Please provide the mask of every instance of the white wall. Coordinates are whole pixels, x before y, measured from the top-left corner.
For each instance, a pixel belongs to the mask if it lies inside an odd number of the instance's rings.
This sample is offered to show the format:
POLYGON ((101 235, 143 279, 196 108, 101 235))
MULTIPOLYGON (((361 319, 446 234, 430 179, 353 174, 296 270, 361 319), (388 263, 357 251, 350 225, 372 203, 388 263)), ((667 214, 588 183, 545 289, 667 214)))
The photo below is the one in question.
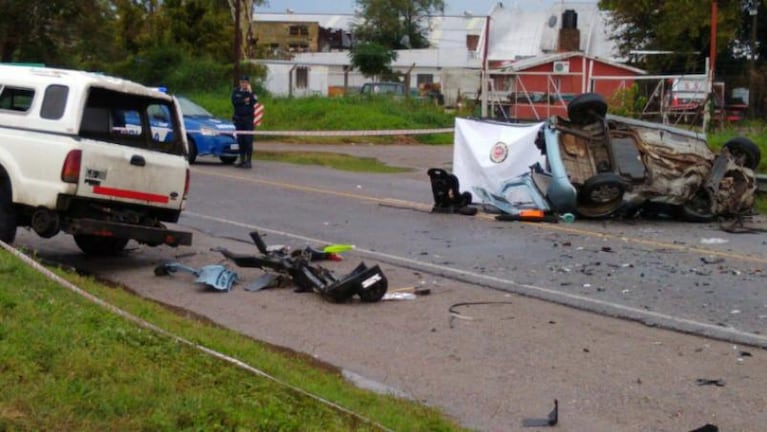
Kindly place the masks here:
MULTIPOLYGON (((411 89, 417 89, 417 74, 433 74, 433 82, 441 84, 446 106, 455 106, 460 91, 463 98, 475 99, 480 85, 480 71, 475 69, 420 67, 416 66, 411 72, 411 89)), ((293 81, 293 96, 298 97, 317 95, 328 96, 328 86, 343 87, 344 83, 344 72, 342 66, 307 66, 309 70, 309 80, 307 89, 300 89, 296 88, 295 70, 293 81)), ((265 83, 267 89, 273 96, 284 97, 289 96, 289 74, 294 65, 288 64, 267 64, 267 77, 265 83)), ((348 85, 352 92, 370 80, 357 71, 348 72, 348 85)), ((393 68, 398 71, 405 73, 408 68, 393 68)))
POLYGON ((294 65, 286 64, 267 64, 267 75, 264 84, 267 90, 274 96, 283 97, 289 96, 290 92, 290 74, 292 69, 293 77, 292 81, 293 89, 293 96, 299 97, 317 95, 327 96, 328 92, 328 67, 324 66, 307 66, 309 70, 308 75, 308 86, 305 88, 296 88, 296 73, 294 65))

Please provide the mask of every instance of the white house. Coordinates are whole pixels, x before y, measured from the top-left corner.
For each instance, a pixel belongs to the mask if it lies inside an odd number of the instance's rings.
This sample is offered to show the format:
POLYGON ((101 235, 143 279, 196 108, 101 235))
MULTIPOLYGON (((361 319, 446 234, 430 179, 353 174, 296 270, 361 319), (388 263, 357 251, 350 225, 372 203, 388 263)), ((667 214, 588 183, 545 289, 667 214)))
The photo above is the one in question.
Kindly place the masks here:
MULTIPOLYGON (((487 60, 490 69, 499 69, 517 61, 564 50, 561 28, 564 24, 570 27, 576 24, 577 32, 565 32, 568 51, 581 51, 588 56, 615 60, 616 56, 615 47, 608 37, 607 16, 593 3, 562 2, 546 10, 534 11, 522 10, 515 6, 505 6, 501 3, 496 4, 486 16, 477 16, 467 13, 455 16, 434 16, 428 21, 428 37, 432 47, 427 49, 399 50, 392 66, 393 70, 409 75, 411 90, 424 83, 440 83, 447 105, 453 105, 459 97, 475 97, 480 88, 483 60, 487 60), (577 33, 577 41, 572 38, 577 33)), ((349 51, 298 53, 290 60, 255 60, 268 68, 266 87, 273 94, 282 96, 327 95, 342 89, 355 88, 370 80, 351 69, 349 51)), ((353 15, 344 15, 280 13, 274 14, 259 14, 255 19, 257 27, 259 21, 288 21, 317 22, 321 27, 350 29, 358 18, 353 15)))

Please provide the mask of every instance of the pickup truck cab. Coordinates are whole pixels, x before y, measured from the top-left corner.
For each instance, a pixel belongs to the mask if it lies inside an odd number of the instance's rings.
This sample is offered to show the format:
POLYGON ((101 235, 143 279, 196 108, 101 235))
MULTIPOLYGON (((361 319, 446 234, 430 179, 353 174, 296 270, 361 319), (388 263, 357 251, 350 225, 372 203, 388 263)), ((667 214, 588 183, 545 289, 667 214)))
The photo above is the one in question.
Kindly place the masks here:
POLYGON ((112 255, 119 253, 131 239, 152 246, 164 244, 174 246, 191 244, 191 233, 170 230, 162 222, 176 223, 186 204, 189 185, 186 133, 179 108, 173 97, 130 81, 88 72, 40 67, 0 65, 0 241, 14 242, 17 226, 31 227, 42 238, 50 238, 61 232, 73 235, 78 247, 87 254, 112 255), (166 128, 153 128, 150 113, 159 109, 171 114, 166 128), (137 123, 127 124, 126 118, 141 119, 137 123))

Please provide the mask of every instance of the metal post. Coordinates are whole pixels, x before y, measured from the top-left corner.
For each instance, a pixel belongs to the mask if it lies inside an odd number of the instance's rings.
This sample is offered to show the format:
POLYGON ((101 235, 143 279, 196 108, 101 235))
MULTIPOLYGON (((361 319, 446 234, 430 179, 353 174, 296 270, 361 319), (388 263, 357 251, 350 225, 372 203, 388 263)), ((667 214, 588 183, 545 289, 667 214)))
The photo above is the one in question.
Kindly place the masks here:
POLYGON ((241 4, 241 0, 235 0, 235 21, 234 28, 235 28, 233 57, 234 61, 233 74, 233 86, 237 87, 240 75, 241 47, 241 30, 240 26, 241 4))
POLYGON ((488 58, 487 60, 488 52, 489 26, 490 22, 490 16, 487 16, 485 26, 485 36, 483 50, 483 55, 481 77, 481 85, 480 89, 481 93, 481 117, 485 119, 488 115, 488 100, 487 96, 488 88, 488 58))
POLYGON ((714 104, 713 85, 715 73, 716 49, 717 23, 717 0, 712 0, 711 19, 710 52, 708 61, 707 100, 704 110, 703 121, 703 131, 708 133, 708 129, 711 119, 711 114, 714 108, 714 104))
POLYGON ((749 116, 751 119, 755 118, 755 102, 754 77, 756 72, 755 68, 756 48, 757 19, 758 5, 757 1, 752 1, 749 6, 749 13, 752 18, 751 38, 750 45, 750 60, 749 83, 749 98, 747 102, 749 110, 749 116))

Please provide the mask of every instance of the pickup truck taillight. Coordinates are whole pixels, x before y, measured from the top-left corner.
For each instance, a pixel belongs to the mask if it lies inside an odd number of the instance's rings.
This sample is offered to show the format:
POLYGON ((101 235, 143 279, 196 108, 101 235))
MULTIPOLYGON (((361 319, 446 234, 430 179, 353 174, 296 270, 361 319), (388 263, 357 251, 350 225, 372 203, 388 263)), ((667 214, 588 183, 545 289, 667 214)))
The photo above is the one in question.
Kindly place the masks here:
POLYGON ((73 150, 68 153, 62 166, 61 177, 62 181, 69 183, 78 183, 81 165, 82 151, 80 150, 73 150))

